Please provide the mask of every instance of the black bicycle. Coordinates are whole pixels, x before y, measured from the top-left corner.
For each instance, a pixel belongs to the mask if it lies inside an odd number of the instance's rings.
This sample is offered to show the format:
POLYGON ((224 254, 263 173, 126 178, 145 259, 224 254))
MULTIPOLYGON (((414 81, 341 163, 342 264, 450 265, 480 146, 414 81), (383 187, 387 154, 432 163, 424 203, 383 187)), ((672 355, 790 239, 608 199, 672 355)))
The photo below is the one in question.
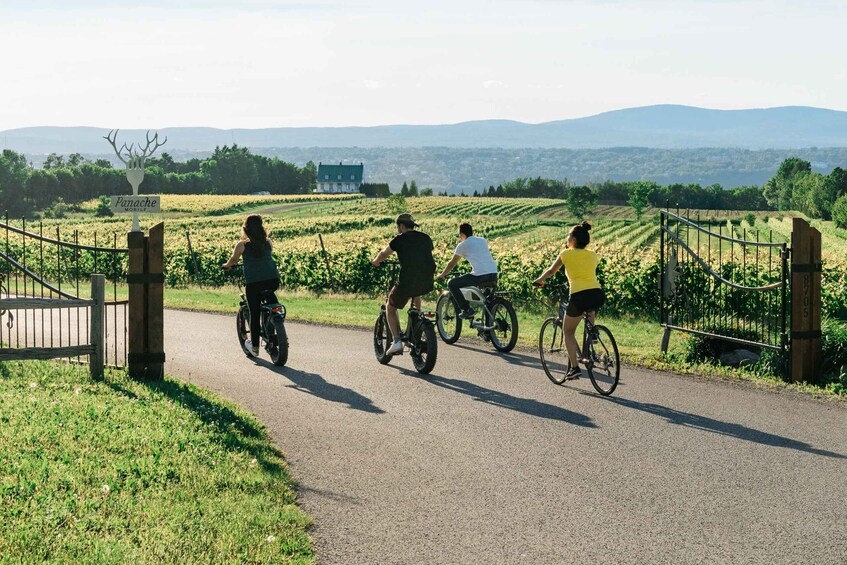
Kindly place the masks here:
MULTIPOLYGON (((380 313, 375 322, 373 335, 375 356, 379 363, 386 364, 396 355, 401 355, 408 349, 415 368, 420 374, 427 374, 431 372, 435 365, 437 357, 437 339, 432 320, 434 313, 410 307, 408 311, 406 329, 401 332, 400 338, 404 345, 403 350, 395 355, 386 354, 393 342, 393 337, 387 321, 385 304, 382 304, 380 313)), ((396 279, 398 263, 385 261, 381 264, 391 269, 388 287, 389 293, 396 279)))
MULTIPOLYGON (((261 293, 260 312, 261 319, 260 328, 260 338, 274 365, 281 366, 286 364, 289 352, 289 344, 284 324, 286 313, 285 307, 276 301, 274 291, 265 291, 261 293)), ((246 341, 251 338, 250 331, 250 311, 243 287, 239 280, 240 304, 236 321, 238 337, 240 346, 247 357, 254 358, 252 350, 245 345, 246 341)))
MULTIPOLYGON (((511 300, 511 293, 496 291, 496 281, 461 288, 463 294, 472 308, 482 308, 480 320, 468 319, 470 327, 477 330, 479 337, 486 342, 491 342, 495 349, 501 352, 509 352, 515 347, 518 337, 518 322, 517 315, 511 300)), ((436 323, 440 337, 447 344, 454 344, 461 336, 463 321, 458 315, 459 309, 455 299, 449 291, 443 291, 436 304, 436 323)))
MULTIPOLYGON (((620 370, 620 358, 618 348, 611 332, 606 326, 591 323, 590 312, 584 312, 583 317, 583 328, 582 345, 577 347, 577 356, 587 371, 592 384, 598 393, 605 396, 612 394, 619 382, 620 370)), ((552 382, 560 385, 566 380, 570 365, 564 339, 563 322, 568 304, 566 290, 562 284, 552 287, 558 299, 558 316, 546 319, 542 325, 539 337, 539 354, 545 373, 552 382)))

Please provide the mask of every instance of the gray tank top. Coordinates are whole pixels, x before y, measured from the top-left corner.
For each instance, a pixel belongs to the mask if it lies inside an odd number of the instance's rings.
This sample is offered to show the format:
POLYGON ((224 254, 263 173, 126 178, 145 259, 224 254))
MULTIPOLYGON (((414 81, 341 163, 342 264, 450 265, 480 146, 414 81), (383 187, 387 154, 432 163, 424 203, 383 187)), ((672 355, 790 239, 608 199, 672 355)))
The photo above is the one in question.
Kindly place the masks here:
POLYGON ((279 273, 272 255, 270 244, 267 242, 262 246, 261 253, 256 254, 256 245, 251 242, 245 243, 245 248, 242 258, 244 275, 246 284, 275 279, 279 279, 279 273))

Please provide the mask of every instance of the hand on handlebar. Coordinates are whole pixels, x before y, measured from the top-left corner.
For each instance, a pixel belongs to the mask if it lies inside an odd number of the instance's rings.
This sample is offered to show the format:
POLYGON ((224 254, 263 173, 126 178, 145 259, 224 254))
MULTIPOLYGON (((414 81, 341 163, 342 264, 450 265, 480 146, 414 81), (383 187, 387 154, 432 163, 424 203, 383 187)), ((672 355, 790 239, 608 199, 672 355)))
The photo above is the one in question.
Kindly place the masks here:
POLYGON ((531 283, 535 287, 539 288, 543 288, 544 287, 546 283, 542 280, 537 279, 531 283))

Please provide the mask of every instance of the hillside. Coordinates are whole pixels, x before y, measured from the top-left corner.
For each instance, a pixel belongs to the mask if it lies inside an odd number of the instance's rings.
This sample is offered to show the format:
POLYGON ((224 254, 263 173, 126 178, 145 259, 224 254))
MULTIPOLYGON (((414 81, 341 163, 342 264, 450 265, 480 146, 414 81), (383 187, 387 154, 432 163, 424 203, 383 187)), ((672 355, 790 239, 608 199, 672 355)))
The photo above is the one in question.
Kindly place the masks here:
MULTIPOLYGON (((316 147, 348 147, 561 148, 653 147, 661 148, 735 147, 752 149, 847 146, 847 112, 807 107, 782 107, 765 109, 715 110, 675 105, 658 105, 612 111, 587 117, 534 124, 505 120, 484 120, 442 125, 391 125, 368 127, 315 127, 224 130, 204 127, 161 128, 160 133, 168 136, 168 149, 189 151, 208 150, 220 145, 235 143, 254 148, 316 147)), ((102 153, 105 142, 101 138, 109 130, 89 127, 34 127, 0 131, 0 145, 25 153, 102 153)), ((128 140, 143 137, 141 130, 124 130, 128 140)))

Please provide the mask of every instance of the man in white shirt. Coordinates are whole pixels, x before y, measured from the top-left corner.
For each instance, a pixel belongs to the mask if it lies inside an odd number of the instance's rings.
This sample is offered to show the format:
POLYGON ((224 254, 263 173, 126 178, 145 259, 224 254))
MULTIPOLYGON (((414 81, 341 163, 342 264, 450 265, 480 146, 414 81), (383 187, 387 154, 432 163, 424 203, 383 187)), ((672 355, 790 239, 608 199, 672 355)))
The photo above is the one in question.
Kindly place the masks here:
POLYGON ((464 223, 459 226, 460 242, 454 251, 454 255, 436 279, 443 280, 452 270, 461 259, 466 258, 472 265, 472 273, 456 277, 449 281, 448 287, 459 309, 459 318, 470 319, 475 313, 461 292, 461 288, 497 281, 497 266, 490 252, 487 240, 473 235, 471 224, 464 223))

